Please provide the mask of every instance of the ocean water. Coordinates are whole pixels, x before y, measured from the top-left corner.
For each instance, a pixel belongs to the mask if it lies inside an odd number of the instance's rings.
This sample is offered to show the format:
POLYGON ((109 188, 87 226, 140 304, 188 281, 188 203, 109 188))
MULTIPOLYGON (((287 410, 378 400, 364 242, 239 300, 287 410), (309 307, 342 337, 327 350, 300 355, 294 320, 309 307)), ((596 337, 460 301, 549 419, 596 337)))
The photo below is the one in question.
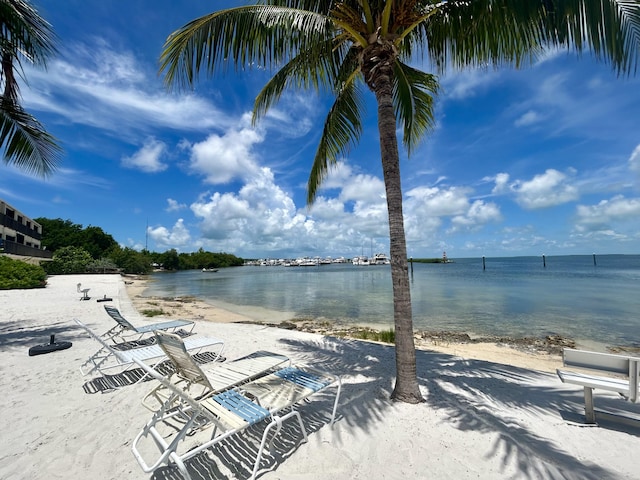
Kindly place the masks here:
MULTIPOLYGON (((412 264, 410 274, 414 328, 418 330, 443 330, 468 333, 473 336, 494 335, 521 337, 556 334, 573 339, 582 344, 640 346, 640 255, 585 255, 533 257, 491 258, 455 259, 449 264, 412 264)), ((222 269, 215 273, 192 271, 154 274, 144 295, 169 296, 193 295, 205 301, 260 320, 279 320, 303 317, 325 319, 344 325, 366 325, 381 329, 393 326, 393 312, 390 266, 354 266, 350 264, 334 264, 314 267, 260 267, 250 266, 222 269)))

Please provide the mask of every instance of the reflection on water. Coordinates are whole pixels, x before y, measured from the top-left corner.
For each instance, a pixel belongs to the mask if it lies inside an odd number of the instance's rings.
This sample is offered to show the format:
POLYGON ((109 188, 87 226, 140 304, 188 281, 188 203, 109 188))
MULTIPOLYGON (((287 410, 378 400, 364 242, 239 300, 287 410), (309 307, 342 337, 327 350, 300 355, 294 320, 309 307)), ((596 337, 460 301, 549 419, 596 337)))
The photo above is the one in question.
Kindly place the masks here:
MULTIPOLYGON (((413 264, 411 281, 414 327, 418 330, 454 330, 480 335, 538 336, 549 334, 558 334, 576 339, 610 343, 640 345, 640 255, 599 255, 595 266, 592 256, 546 256, 546 267, 539 257, 486 258, 484 270, 482 259, 460 259, 448 264, 413 264)), ((389 266, 356 267, 350 264, 335 264, 316 267, 243 267, 219 270, 216 274, 197 271, 156 274, 145 295, 175 296, 194 295, 213 303, 221 303, 237 312, 255 314, 257 306, 267 316, 269 311, 288 312, 289 316, 323 318, 345 324, 363 324, 386 328, 393 325, 392 291, 389 266), (252 307, 249 313, 242 307, 252 307)))

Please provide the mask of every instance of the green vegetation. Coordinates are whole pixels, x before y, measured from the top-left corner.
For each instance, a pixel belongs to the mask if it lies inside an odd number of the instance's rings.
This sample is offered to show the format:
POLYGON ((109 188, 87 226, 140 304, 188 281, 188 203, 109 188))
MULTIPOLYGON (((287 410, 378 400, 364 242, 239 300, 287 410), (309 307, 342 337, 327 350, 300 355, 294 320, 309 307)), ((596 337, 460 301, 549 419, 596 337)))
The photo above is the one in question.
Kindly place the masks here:
POLYGON ((174 249, 159 253, 146 250, 138 251, 129 247, 121 247, 110 234, 95 226, 84 227, 69 220, 40 218, 34 220, 42 225, 42 246, 55 253, 52 262, 43 263, 43 267, 48 274, 79 273, 91 272, 95 273, 118 272, 129 274, 147 274, 152 272, 155 267, 160 267, 167 271, 209 268, 220 268, 243 265, 243 259, 227 253, 215 253, 204 251, 201 247, 197 252, 187 253, 179 253, 174 249))
POLYGON ((24 261, 14 260, 5 256, 0 256, 0 290, 33 288, 44 287, 46 284, 46 273, 42 267, 25 263, 24 261))
POLYGON ((344 335, 352 338, 365 340, 372 341, 382 342, 391 344, 395 344, 395 330, 392 328, 388 330, 379 331, 369 328, 359 328, 347 331, 344 335))
POLYGON ((145 316, 149 317, 162 316, 169 316, 164 310, 160 308, 161 309, 146 309, 141 311, 141 313, 145 316))
POLYGON ((49 274, 72 274, 85 273, 89 265, 93 260, 90 254, 82 247, 66 246, 58 249, 54 254, 53 260, 49 262, 43 262, 43 268, 49 274))
POLYGON ((104 232, 100 227, 90 226, 84 228, 82 225, 73 223, 69 220, 40 218, 36 218, 35 221, 42 225, 42 235, 41 245, 49 250, 54 252, 63 247, 72 246, 76 246, 81 247, 90 254, 93 259, 99 259, 112 249, 118 247, 118 244, 112 236, 104 232))

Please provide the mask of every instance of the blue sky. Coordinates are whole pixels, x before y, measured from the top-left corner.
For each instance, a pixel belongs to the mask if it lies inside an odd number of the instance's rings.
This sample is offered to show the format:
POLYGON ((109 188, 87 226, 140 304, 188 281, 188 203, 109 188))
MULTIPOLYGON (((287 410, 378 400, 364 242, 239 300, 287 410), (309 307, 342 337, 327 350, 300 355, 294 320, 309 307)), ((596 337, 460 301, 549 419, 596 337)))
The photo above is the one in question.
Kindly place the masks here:
MULTIPOLYGON (((158 73, 158 59, 166 37, 185 23, 216 8, 225 8, 244 2, 181 0, 142 0, 134 2, 108 2, 92 0, 40 0, 33 3, 53 26, 59 38, 59 55, 50 61, 47 71, 26 70, 29 84, 22 87, 23 103, 63 145, 65 157, 56 175, 44 181, 2 164, 0 168, 0 197, 28 216, 65 219, 86 226, 99 226, 124 246, 161 252, 173 248, 185 253, 199 249, 228 252, 247 258, 314 256, 350 256, 388 250, 388 229, 373 96, 368 95, 366 127, 358 148, 352 150, 326 180, 313 207, 305 204, 306 182, 330 99, 305 91, 289 91, 255 129, 250 126, 252 102, 270 73, 253 70, 201 79, 193 92, 167 92, 158 73)), ((608 66, 565 52, 548 52, 537 64, 522 70, 505 69, 452 72, 440 77, 441 92, 437 100, 437 126, 409 159, 400 152, 408 252, 411 257, 459 257, 626 253, 640 253, 640 76, 619 79, 608 66)))

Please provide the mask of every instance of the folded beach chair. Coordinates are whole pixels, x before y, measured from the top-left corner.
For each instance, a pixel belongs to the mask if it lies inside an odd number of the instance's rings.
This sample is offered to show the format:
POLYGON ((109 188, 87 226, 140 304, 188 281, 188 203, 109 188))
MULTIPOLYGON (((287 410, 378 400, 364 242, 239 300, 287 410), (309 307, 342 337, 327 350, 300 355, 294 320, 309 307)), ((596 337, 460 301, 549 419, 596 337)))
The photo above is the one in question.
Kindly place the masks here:
POLYGON ((290 366, 258 379, 225 391, 196 400, 185 390, 143 363, 136 360, 140 367, 160 382, 171 394, 171 399, 166 402, 164 407, 156 411, 132 442, 132 452, 145 473, 150 473, 162 465, 176 466, 186 480, 191 480, 185 461, 251 426, 262 422, 266 423, 252 468, 251 479, 255 478, 270 431, 275 428, 274 438, 278 433, 284 421, 296 417, 304 442, 308 439, 300 414, 294 407, 303 400, 334 385, 337 389, 331 421, 333 425, 340 393, 340 378, 311 368, 290 366), (159 455, 149 463, 142 452, 152 445, 158 449, 159 455), (213 428, 212 434, 203 442, 195 440, 193 436, 208 428, 213 428), (187 438, 191 440, 188 446, 182 451, 187 438), (182 425, 178 431, 176 425, 182 425))
POLYGON ((137 327, 123 317, 117 308, 108 305, 104 305, 105 311, 117 324, 101 336, 108 338, 117 343, 119 339, 124 342, 136 342, 142 340, 146 335, 145 343, 150 344, 155 343, 155 337, 148 335, 160 330, 165 330, 172 331, 182 336, 187 336, 192 333, 195 323, 187 320, 175 320, 145 325, 137 327))
MULTIPOLYGON (((189 392, 191 396, 197 399, 223 391, 250 381, 290 364, 289 358, 283 355, 266 351, 256 351, 244 357, 222 363, 212 363, 207 366, 201 367, 193 358, 187 350, 185 343, 179 336, 167 332, 157 331, 155 335, 158 344, 166 354, 173 366, 173 373, 168 380, 189 392)), ((167 401, 169 394, 162 382, 143 398, 143 405, 154 412, 167 401)))
MULTIPOLYGON (((83 375, 98 372, 108 380, 109 376, 115 373, 121 373, 135 367, 137 362, 148 364, 157 364, 167 359, 165 352, 159 345, 144 346, 125 350, 118 350, 77 319, 73 320, 92 338, 99 343, 100 348, 81 365, 80 370, 83 375)), ((207 337, 190 337, 184 343, 186 349, 190 352, 197 353, 204 349, 216 348, 215 356, 212 361, 216 361, 221 355, 224 349, 224 341, 219 339, 207 337)), ((109 382, 115 388, 120 387, 115 382, 109 382)), ((148 377, 146 372, 138 381, 148 377)))

